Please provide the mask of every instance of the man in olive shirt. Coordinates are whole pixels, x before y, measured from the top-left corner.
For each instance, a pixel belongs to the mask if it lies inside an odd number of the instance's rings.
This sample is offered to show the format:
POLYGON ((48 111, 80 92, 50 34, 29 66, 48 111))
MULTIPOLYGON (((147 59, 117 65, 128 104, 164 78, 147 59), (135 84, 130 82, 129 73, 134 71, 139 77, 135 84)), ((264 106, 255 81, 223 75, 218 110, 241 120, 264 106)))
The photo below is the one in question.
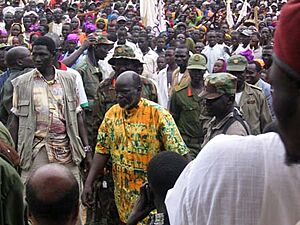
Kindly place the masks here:
POLYGON ((201 148, 201 144, 203 140, 205 134, 204 127, 205 121, 208 121, 208 117, 205 116, 203 102, 199 100, 198 94, 202 91, 203 85, 203 76, 206 70, 206 66, 207 62, 205 57, 200 54, 195 54, 189 59, 187 68, 190 78, 190 82, 185 85, 175 86, 171 99, 170 106, 170 111, 173 116, 176 123, 178 127, 182 137, 187 146, 189 147, 191 156, 195 158, 199 152, 201 148))

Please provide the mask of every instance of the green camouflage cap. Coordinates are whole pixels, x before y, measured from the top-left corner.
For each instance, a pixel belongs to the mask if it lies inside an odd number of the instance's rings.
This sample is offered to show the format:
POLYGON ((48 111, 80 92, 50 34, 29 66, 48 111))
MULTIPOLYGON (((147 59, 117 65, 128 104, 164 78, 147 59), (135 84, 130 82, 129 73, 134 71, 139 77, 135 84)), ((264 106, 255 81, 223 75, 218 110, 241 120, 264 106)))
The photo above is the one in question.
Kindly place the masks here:
POLYGON ((98 35, 95 35, 95 44, 106 44, 111 45, 115 43, 107 39, 108 38, 100 34, 96 34, 98 35))
POLYGON ((208 69, 206 67, 207 63, 206 59, 203 55, 199 54, 195 54, 193 55, 192 55, 188 61, 188 64, 187 69, 195 69, 204 70, 208 69))
POLYGON ((115 48, 113 56, 108 62, 109 64, 114 65, 115 65, 117 60, 120 59, 127 59, 139 62, 140 63, 144 63, 137 58, 135 52, 134 54, 134 50, 130 47, 126 45, 120 45, 115 48))
POLYGON ((243 56, 239 55, 235 55, 233 56, 232 56, 228 59, 227 64, 227 71, 235 71, 240 72, 245 70, 247 66, 248 63, 246 58, 243 56))
POLYGON ((205 80, 204 83, 204 89, 199 95, 199 97, 202 97, 206 99, 215 99, 225 94, 234 95, 236 92, 237 78, 234 76, 228 73, 213 73, 215 74, 208 75, 205 80))

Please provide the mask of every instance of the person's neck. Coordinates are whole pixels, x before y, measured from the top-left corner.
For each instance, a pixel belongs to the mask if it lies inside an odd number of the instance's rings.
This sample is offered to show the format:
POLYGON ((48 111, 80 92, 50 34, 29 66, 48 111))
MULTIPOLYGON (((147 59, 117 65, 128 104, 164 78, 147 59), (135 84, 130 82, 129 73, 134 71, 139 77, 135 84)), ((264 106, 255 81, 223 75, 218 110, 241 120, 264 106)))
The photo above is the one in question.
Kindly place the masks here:
POLYGON ((14 66, 14 67, 7 68, 11 71, 21 71, 26 68, 22 68, 18 66, 14 66))
POLYGON ((186 69, 186 66, 181 66, 179 72, 181 73, 185 73, 186 69))
POLYGON ((95 55, 93 51, 88 51, 87 55, 88 57, 89 62, 95 67, 98 67, 98 62, 96 58, 95 59, 95 55))
POLYGON ((224 111, 225 112, 218 114, 220 115, 215 115, 216 120, 214 121, 217 123, 221 122, 229 113, 233 111, 233 107, 228 110, 224 111))
POLYGON ((239 93, 243 91, 245 86, 245 82, 244 81, 242 85, 237 87, 237 91, 235 92, 239 93))
POLYGON ((146 55, 150 50, 150 48, 148 47, 142 50, 143 55, 146 55))
POLYGON ((239 46, 239 44, 235 45, 232 45, 232 50, 235 51, 239 46))
POLYGON ((39 71, 47 81, 53 80, 55 76, 55 71, 53 67, 51 66, 46 68, 42 71, 39 71))
POLYGON ((166 70, 173 71, 178 67, 176 63, 171 63, 173 64, 168 64, 168 69, 166 70))
POLYGON ((121 44, 119 40, 117 41, 117 45, 125 45, 127 40, 126 40, 123 42, 122 40, 121 44))
POLYGON ((203 80, 199 81, 201 82, 191 82, 191 84, 192 88, 197 89, 202 89, 203 85, 203 80))

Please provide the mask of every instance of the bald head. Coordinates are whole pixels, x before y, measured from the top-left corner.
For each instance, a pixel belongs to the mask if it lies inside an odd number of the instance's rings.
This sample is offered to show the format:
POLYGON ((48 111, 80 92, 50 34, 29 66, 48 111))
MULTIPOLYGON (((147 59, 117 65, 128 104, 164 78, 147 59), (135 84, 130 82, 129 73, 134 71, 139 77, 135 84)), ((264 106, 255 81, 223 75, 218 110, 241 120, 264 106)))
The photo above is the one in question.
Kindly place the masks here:
POLYGON ((118 83, 120 84, 128 86, 134 87, 136 88, 141 86, 141 80, 140 75, 133 71, 127 71, 122 73, 118 76, 118 77, 116 81, 116 86, 118 83))
POLYGON ((66 224, 70 221, 76 220, 78 214, 79 200, 79 186, 73 174, 64 166, 57 164, 48 164, 35 171, 30 177, 26 186, 26 196, 30 212, 38 223, 39 224, 66 224))
POLYGON ((12 48, 6 53, 5 58, 8 68, 11 68, 20 67, 21 69, 32 66, 32 61, 30 57, 30 51, 25 47, 21 46, 17 46, 12 48), (24 63, 24 59, 29 59, 28 62, 26 60, 24 63))
POLYGON ((121 108, 127 109, 131 109, 137 106, 140 100, 141 96, 142 85, 140 76, 135 72, 133 71, 127 71, 125 72, 120 74, 117 79, 116 82, 116 87, 117 99, 119 104, 121 108))

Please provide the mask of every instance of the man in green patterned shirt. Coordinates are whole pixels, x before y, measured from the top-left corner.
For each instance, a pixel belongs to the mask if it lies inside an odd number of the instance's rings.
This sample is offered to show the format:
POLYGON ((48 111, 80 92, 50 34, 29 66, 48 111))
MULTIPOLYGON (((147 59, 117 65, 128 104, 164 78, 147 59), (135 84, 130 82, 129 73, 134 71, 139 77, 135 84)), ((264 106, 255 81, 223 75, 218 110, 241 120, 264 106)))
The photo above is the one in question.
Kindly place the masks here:
POLYGON ((172 117, 166 110, 159 105, 151 101, 141 98, 142 84, 140 76, 132 70, 121 74, 116 81, 116 90, 118 105, 114 105, 106 114, 104 119, 99 129, 95 155, 92 166, 85 184, 83 196, 83 203, 90 207, 93 200, 92 195, 92 185, 98 174, 102 172, 110 156, 112 160, 112 166, 115 188, 115 198, 121 222, 126 223, 133 206, 139 195, 140 186, 146 181, 146 173, 147 165, 153 156, 162 151, 175 151, 182 155, 187 155, 189 150, 183 141, 172 117))

